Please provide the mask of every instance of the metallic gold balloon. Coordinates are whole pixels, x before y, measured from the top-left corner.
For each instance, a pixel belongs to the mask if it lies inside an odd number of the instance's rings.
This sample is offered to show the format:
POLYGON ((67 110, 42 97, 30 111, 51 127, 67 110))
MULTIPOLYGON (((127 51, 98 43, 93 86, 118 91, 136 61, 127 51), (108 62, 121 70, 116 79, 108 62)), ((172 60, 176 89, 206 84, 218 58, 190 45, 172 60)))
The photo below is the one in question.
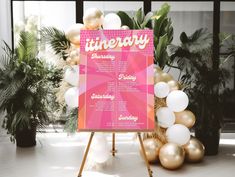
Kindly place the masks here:
POLYGON ((85 25, 78 23, 76 24, 75 24, 69 27, 70 28, 66 31, 66 35, 65 33, 67 39, 73 44, 76 45, 80 45, 80 32, 82 28, 83 30, 84 26, 85 25))
POLYGON ((98 10, 100 9, 95 8, 91 8, 87 10, 86 11, 83 17, 83 22, 86 29, 93 30, 99 29, 102 25, 103 23, 103 19, 104 19, 102 11, 98 10))
POLYGON ((164 168, 173 170, 178 168, 181 167, 184 161, 185 155, 184 149, 180 146, 174 143, 166 143, 160 150, 159 155, 159 159, 161 163, 161 164, 164 168))
POLYGON ((203 159, 205 150, 204 146, 200 141, 193 137, 192 137, 188 143, 184 146, 185 152, 185 157, 188 162, 199 162, 203 159))
POLYGON ((180 86, 178 82, 174 80, 171 80, 166 83, 169 85, 170 89, 170 91, 177 90, 181 89, 180 88, 180 86))
POLYGON ((184 125, 189 128, 193 127, 193 124, 194 126, 196 120, 195 116, 192 112, 188 110, 185 110, 181 112, 175 112, 176 119, 175 123, 177 124, 181 124, 184 125))
MULTIPOLYGON (((145 139, 143 142, 145 150, 146 156, 147 156, 147 160, 151 163, 156 162, 158 160, 159 152, 160 148, 163 146, 162 142, 157 139, 153 138, 147 138, 149 139, 145 139)), ((140 150, 142 156, 143 158, 142 150, 140 150)))
POLYGON ((159 66, 155 65, 154 66, 154 73, 159 73, 159 74, 163 72, 161 68, 159 66))
POLYGON ((162 78, 161 76, 161 73, 155 72, 154 75, 154 82, 155 84, 164 80, 162 78))
POLYGON ((170 74, 166 73, 162 72, 164 73, 161 73, 161 75, 162 81, 167 82, 171 80, 173 80, 173 78, 170 74))

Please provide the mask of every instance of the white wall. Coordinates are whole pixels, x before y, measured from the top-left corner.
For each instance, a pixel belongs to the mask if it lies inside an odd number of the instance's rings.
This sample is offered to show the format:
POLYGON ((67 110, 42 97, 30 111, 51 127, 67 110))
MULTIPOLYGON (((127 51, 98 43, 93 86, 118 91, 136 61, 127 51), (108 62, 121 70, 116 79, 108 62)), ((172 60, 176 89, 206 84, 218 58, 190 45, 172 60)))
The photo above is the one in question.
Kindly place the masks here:
POLYGON ((0 57, 2 54, 2 40, 6 41, 11 47, 11 19, 10 4, 10 0, 0 0, 0 57))

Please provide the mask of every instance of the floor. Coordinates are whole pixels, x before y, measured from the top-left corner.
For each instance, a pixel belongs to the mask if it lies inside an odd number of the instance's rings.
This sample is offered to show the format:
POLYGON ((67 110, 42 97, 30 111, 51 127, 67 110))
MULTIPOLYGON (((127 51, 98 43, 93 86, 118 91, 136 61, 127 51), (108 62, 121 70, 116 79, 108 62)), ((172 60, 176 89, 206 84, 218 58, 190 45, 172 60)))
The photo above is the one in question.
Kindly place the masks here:
MULTIPOLYGON (((81 133, 69 136, 65 133, 37 133, 37 146, 33 148, 16 148, 15 144, 9 143, 9 137, 1 129, 0 134, 0 177, 76 177, 79 169, 89 134, 85 133, 81 133)), ((235 134, 229 133, 223 133, 220 143, 220 152, 218 156, 206 157, 202 163, 194 164, 186 164, 180 169, 175 171, 171 171, 164 169, 157 164, 151 166, 155 177, 205 177, 209 176, 218 177, 234 177, 235 157, 235 134)), ((110 159, 107 165, 99 166, 94 170, 89 169, 87 165, 82 177, 143 177, 148 175, 143 159, 139 156, 139 145, 135 138, 134 134, 130 133, 117 134, 117 144, 118 152, 116 157, 110 159)), ((108 135, 109 144, 111 147, 111 137, 108 135)))

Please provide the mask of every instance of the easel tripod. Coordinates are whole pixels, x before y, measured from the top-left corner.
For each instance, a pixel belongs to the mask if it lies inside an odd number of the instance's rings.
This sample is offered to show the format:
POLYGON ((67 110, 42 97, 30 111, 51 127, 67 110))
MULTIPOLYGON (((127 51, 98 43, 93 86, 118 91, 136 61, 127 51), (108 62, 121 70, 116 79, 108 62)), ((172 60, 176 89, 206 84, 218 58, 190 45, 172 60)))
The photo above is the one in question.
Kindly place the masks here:
MULTIPOLYGON (((90 147, 93 137, 95 133, 96 132, 91 132, 91 134, 86 148, 85 152, 80 168, 78 175, 78 177, 82 177, 82 174, 84 167, 87 157, 90 147)), ((144 158, 147 168, 149 176, 150 177, 154 176, 151 174, 153 173, 151 169, 150 168, 149 162, 148 162, 146 154, 140 132, 137 132, 137 134, 140 144, 141 148, 144 158)), ((112 133, 112 148, 111 153, 112 151, 112 156, 115 156, 116 151, 117 153, 115 146, 115 133, 112 133)))

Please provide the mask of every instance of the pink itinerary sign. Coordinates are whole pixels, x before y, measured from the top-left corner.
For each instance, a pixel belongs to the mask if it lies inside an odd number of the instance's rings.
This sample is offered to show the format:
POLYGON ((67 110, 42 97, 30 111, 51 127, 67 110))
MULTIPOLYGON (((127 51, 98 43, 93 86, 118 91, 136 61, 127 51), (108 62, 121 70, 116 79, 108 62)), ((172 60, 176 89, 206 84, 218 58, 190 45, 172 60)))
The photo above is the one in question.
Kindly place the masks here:
POLYGON ((80 92, 79 101, 78 131, 150 131, 154 129, 154 112, 153 69, 153 30, 81 30, 80 47, 80 62, 79 85, 80 92))

